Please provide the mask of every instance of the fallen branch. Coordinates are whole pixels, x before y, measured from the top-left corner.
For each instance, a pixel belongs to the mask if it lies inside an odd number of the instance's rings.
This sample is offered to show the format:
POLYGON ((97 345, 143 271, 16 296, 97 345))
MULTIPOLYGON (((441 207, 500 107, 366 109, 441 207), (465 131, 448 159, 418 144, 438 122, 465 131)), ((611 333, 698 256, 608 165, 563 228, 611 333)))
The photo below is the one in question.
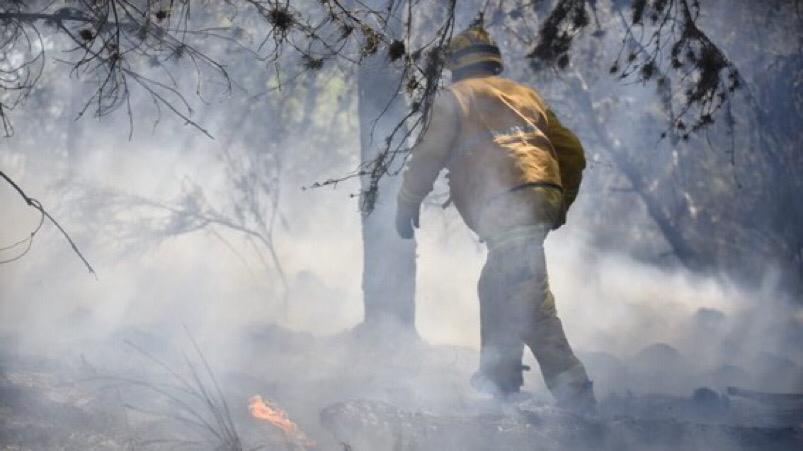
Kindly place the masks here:
POLYGON ((727 394, 770 404, 785 403, 795 403, 799 405, 803 408, 803 393, 773 393, 744 389, 739 387, 729 386, 727 389, 727 394))
POLYGON ((39 211, 41 215, 39 223, 35 229, 31 232, 30 236, 6 247, 0 248, 0 251, 8 250, 24 243, 27 243, 26 249, 20 254, 7 260, 0 260, 0 264, 9 263, 17 260, 23 256, 30 250, 34 238, 41 228, 46 217, 52 224, 54 224, 68 242, 74 252, 81 260, 90 273, 97 279, 97 274, 91 265, 80 251, 75 243, 66 231, 44 208, 38 200, 29 196, 9 177, 4 172, 0 171, 0 176, 13 187, 24 200, 28 206, 32 207, 39 211))

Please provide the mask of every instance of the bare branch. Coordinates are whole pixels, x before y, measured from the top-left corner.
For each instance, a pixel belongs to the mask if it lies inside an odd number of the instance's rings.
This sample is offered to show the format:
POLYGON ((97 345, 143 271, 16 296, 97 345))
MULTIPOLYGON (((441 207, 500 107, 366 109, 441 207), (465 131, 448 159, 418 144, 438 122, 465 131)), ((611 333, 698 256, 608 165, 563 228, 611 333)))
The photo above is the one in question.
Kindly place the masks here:
POLYGON ((9 177, 2 171, 0 171, 0 176, 8 183, 12 186, 28 205, 39 211, 42 216, 37 226, 27 239, 18 242, 10 246, 0 249, 0 251, 14 247, 19 244, 26 241, 28 242, 28 247, 21 255, 6 261, 0 261, 0 264, 15 261, 27 252, 30 247, 35 236, 41 228, 45 216, 51 223, 55 225, 70 245, 73 251, 81 260, 90 273, 97 278, 96 272, 86 259, 70 236, 66 231, 44 208, 38 200, 29 196, 9 177))

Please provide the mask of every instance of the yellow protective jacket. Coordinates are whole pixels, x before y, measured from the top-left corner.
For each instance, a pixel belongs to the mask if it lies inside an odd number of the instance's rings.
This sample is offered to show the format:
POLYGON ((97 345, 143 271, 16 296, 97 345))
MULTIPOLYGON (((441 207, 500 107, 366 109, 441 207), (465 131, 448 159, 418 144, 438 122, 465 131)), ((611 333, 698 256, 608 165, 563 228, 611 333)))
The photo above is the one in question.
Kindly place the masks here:
POLYGON ((399 204, 418 205, 432 189, 435 180, 442 169, 447 168, 452 200, 468 226, 484 239, 516 227, 543 224, 557 226, 563 223, 566 211, 577 196, 585 163, 582 145, 573 133, 563 126, 535 89, 498 76, 482 76, 463 79, 453 84, 435 100, 429 125, 418 145, 413 149, 405 171, 398 199, 399 204))

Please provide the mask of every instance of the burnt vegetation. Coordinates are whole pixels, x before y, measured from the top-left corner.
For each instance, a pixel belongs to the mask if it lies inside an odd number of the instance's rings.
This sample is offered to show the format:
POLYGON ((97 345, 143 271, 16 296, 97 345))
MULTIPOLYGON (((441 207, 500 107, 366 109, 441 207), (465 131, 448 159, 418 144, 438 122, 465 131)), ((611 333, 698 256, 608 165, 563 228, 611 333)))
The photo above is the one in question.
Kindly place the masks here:
MULTIPOLYGON (((618 55, 610 67, 609 73, 623 80, 635 80, 643 83, 653 82, 660 88, 675 84, 673 91, 681 94, 670 99, 670 127, 684 139, 688 139, 690 135, 714 123, 717 113, 727 106, 740 84, 740 76, 737 68, 717 45, 698 26, 701 4, 696 0, 633 0, 629 6, 629 14, 625 14, 626 2, 614 2, 624 30, 624 38, 618 55)), ((572 41, 591 24, 591 11, 595 13, 596 3, 583 0, 563 0, 558 2, 541 27, 536 46, 528 56, 533 60, 533 68, 540 69, 547 63, 564 70, 569 64, 572 41)))
MULTIPOLYGON (((787 124, 799 115, 800 96, 786 96, 769 103, 772 92, 750 91, 734 61, 706 28, 719 23, 703 2, 691 0, 618 0, 607 3, 587 0, 474 2, 458 12, 456 1, 438 2, 429 15, 418 17, 413 12, 423 0, 374 2, 247 0, 193 3, 187 0, 84 0, 64 2, 5 2, 0 12, 0 64, 0 122, 7 137, 14 134, 14 116, 22 105, 50 92, 61 78, 76 89, 72 117, 121 115, 128 118, 128 136, 133 136, 137 116, 159 125, 166 113, 210 138, 214 135, 208 126, 225 100, 242 95, 249 103, 213 137, 224 143, 220 150, 223 161, 248 161, 229 172, 233 201, 225 208, 208 208, 212 215, 181 207, 169 211, 197 230, 214 225, 237 229, 259 242, 278 274, 282 274, 272 239, 277 212, 279 174, 282 169, 280 150, 290 133, 302 132, 318 106, 314 91, 328 76, 343 79, 351 86, 338 102, 336 112, 345 113, 358 93, 379 92, 372 118, 361 118, 361 127, 380 150, 364 154, 352 171, 307 185, 311 187, 334 186, 352 178, 361 178, 360 209, 368 215, 379 200, 381 181, 400 172, 411 147, 426 129, 430 107, 444 80, 444 50, 456 28, 480 19, 511 51, 526 55, 525 65, 511 58, 509 68, 517 77, 582 79, 608 77, 622 85, 651 83, 658 92, 664 129, 654 131, 656 139, 667 137, 673 146, 700 137, 711 143, 713 124, 722 121, 730 132, 721 151, 730 162, 736 186, 745 186, 738 164, 759 164, 791 178, 800 160, 791 151, 795 138, 777 124, 787 124), (263 142, 272 142, 263 155, 232 155, 232 148, 246 141, 244 134, 260 136, 263 142), (734 132, 744 122, 763 117, 768 128, 756 128, 757 136, 737 138, 734 132), (287 99, 306 91, 302 115, 287 112, 287 99), (260 115, 277 115, 284 118, 266 129, 253 123, 260 115), (733 105, 739 94, 744 92, 749 115, 733 105), (773 105, 787 109, 783 115, 773 115, 773 105), (619 51, 603 52, 607 40, 619 51), (377 127, 380 120, 393 125, 377 127)), ((614 150, 617 141, 605 133, 591 88, 579 80, 571 103, 581 108, 577 117, 587 117, 601 148, 611 154, 611 163, 626 175, 671 244, 671 253, 685 263, 704 259, 684 235, 678 218, 701 221, 683 199, 673 208, 661 204, 633 158, 614 150)), ((803 267, 794 215, 767 214, 781 225, 783 238, 765 246, 779 248, 794 267, 803 267)), ((777 83, 796 93, 797 62, 781 56, 768 63, 774 72, 786 74, 777 83)), ((797 188, 791 179, 784 185, 756 190, 769 198, 788 199, 797 188)), ((678 165, 703 171, 706 165, 682 148, 678 165)), ((793 22, 796 5, 772 1, 765 9, 784 8, 793 22)), ((21 244, 2 251, 12 259, 21 244)), ((713 224, 721 217, 705 218, 713 224)))
MULTIPOLYGON (((448 40, 472 21, 481 20, 502 48, 508 75, 539 88, 564 123, 582 137, 589 163, 571 227, 591 232, 594 252, 616 251, 655 267, 680 268, 706 281, 722 274, 750 288, 779 285, 778 291, 798 301, 803 290, 803 159, 801 153, 803 110, 800 1, 734 2, 727 0, 480 0, 463 2, 427 0, 58 0, 11 0, 0 4, 0 119, 11 166, 0 168, 0 184, 35 214, 31 230, 0 244, 0 264, 19 262, 36 244, 41 246, 49 224, 78 268, 92 272, 103 251, 154 248, 168 239, 204 233, 235 255, 259 282, 256 297, 286 312, 299 266, 282 258, 295 251, 288 214, 286 199, 304 204, 319 193, 286 194, 297 187, 356 186, 362 222, 381 219, 394 194, 392 186, 412 147, 427 128, 431 105, 446 81, 444 58, 448 40), (203 153, 212 176, 200 170, 148 195, 135 192, 143 186, 106 185, 75 170, 97 154, 114 152, 89 139, 119 134, 131 140, 149 132, 151 125, 175 134, 154 145, 180 149, 182 158, 203 153), (54 174, 34 175, 28 156, 45 161, 54 174)), ((140 413, 169 403, 166 417, 189 426, 198 442, 152 441, 150 445, 242 449, 243 421, 229 411, 221 389, 197 344, 193 360, 171 367, 138 350, 164 372, 155 378, 105 378, 107 383, 137 387, 155 402, 124 407, 140 413)), ((698 426, 697 418, 677 420, 677 411, 752 412, 754 408, 727 398, 708 389, 689 398, 649 400, 628 396, 612 400, 611 410, 641 418, 583 425, 593 446, 603 437, 633 430, 634 450, 646 441, 688 437, 717 441, 726 433, 758 448, 773 440, 779 448, 800 441, 799 407, 788 423, 737 430, 727 425, 698 426)), ((361 406, 357 401, 329 408, 334 422, 349 420, 336 409, 356 415, 353 420, 395 447, 410 417, 428 423, 403 434, 432 442, 431 450, 455 436, 442 431, 493 429, 485 438, 520 430, 523 449, 536 440, 553 413, 537 410, 518 419, 436 418, 383 405, 361 406), (375 426, 372 407, 391 420, 387 430, 375 426)), ((384 263, 415 259, 415 248, 408 254, 376 246, 396 238, 391 226, 380 224, 371 231, 373 251, 363 263, 365 275, 390 273, 400 280, 412 276, 384 263)), ((259 356, 266 376, 286 362, 297 362, 288 373, 292 384, 312 365, 293 347, 293 358, 259 356)), ((744 352, 758 332, 740 324, 722 347, 729 355, 744 352)), ((331 374, 353 377, 352 359, 313 361, 316 377, 327 364, 331 374)), ((556 450, 578 434, 571 421, 552 431, 556 450)), ((798 382, 800 365, 783 360, 777 370, 798 382)), ((268 337, 253 354, 298 340, 268 337)), ((778 314, 777 330, 793 329, 794 314, 778 314)), ((766 297, 758 297, 751 311, 770 315, 766 297)), ((448 358, 438 355, 444 374, 455 375, 448 358)), ((746 380, 774 381, 758 371, 746 380)), ((325 389, 317 378, 303 390, 325 389)), ((404 373, 385 367, 391 381, 404 373)), ((381 300, 392 290, 378 283, 381 300)), ((342 437, 343 449, 350 449, 353 437, 342 437)), ((447 197, 440 186, 430 200, 447 197)), ((213 246, 201 249, 215 258, 213 246)))
MULTIPOLYGON (((210 42, 228 42, 267 66, 279 64, 286 52, 297 54, 298 72, 322 70, 328 63, 359 65, 382 50, 388 61, 398 66, 402 86, 396 92, 405 95, 409 110, 387 136, 376 136, 377 141, 386 143, 385 150, 373 160, 363 162, 353 174, 312 185, 331 185, 357 175, 371 179, 363 193, 363 210, 372 210, 380 178, 398 173, 407 151, 426 127, 428 113, 442 76, 444 49, 455 28, 455 1, 443 5, 440 23, 416 24, 411 10, 417 2, 388 1, 381 7, 330 0, 317 2, 266 0, 247 0, 205 3, 191 8, 188 0, 152 1, 110 0, 81 2, 9 2, 0 13, 4 38, 0 50, 7 67, 1 80, 0 118, 7 136, 14 132, 10 114, 35 88, 47 61, 66 64, 72 77, 95 84, 95 89, 78 113, 79 117, 89 111, 101 117, 123 108, 130 118, 130 134, 134 127, 130 90, 139 89, 150 95, 158 123, 163 109, 178 116, 187 124, 210 136, 210 132, 195 117, 189 92, 205 99, 211 89, 217 96, 229 93, 233 86, 224 56, 215 52, 210 42), (62 51, 54 56, 45 51, 51 41, 60 43, 62 51), (255 11, 263 24, 237 21, 255 11), (195 73, 192 82, 177 76, 185 66, 195 73), (252 46, 242 39, 245 28, 259 40, 252 46), (393 22, 401 21, 400 33, 391 32, 393 22), (419 31, 425 25, 431 29, 422 39, 419 31)), ((738 70, 697 25, 701 7, 698 1, 676 0, 632 0, 628 19, 620 25, 626 29, 622 50, 609 71, 624 79, 679 84, 670 126, 684 137, 713 123, 740 84, 738 70), (658 69, 669 60, 669 73, 658 69)), ((573 41, 594 22, 599 29, 596 2, 584 0, 558 0, 547 12, 528 57, 536 71, 550 66, 567 69, 573 41)), ((525 9, 545 10, 544 1, 476 5, 480 14, 495 9, 494 22, 506 11, 509 20, 517 20, 525 9)), ((616 1, 612 6, 623 9, 627 2, 616 1)))

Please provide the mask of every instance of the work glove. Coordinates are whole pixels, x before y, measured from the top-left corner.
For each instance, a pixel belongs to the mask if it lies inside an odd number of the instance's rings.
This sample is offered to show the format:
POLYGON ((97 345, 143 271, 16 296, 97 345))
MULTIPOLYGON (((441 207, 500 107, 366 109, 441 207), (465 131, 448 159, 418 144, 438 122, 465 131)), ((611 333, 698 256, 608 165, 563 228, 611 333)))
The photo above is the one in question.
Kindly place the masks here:
POLYGON ((396 229, 400 237, 404 239, 412 239, 414 235, 414 231, 413 227, 419 228, 420 204, 412 205, 407 205, 400 203, 398 203, 395 222, 396 229))

